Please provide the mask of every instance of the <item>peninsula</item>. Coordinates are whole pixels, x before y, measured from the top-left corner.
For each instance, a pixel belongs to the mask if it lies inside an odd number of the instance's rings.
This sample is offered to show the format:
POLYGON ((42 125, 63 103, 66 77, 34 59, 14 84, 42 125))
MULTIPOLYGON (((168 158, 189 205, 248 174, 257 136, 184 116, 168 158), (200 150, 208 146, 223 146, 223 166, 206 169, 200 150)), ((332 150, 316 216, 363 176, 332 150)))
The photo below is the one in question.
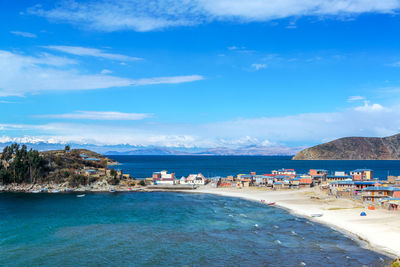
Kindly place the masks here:
POLYGON ((293 157, 293 160, 400 160, 400 134, 382 138, 374 137, 349 137, 341 138, 336 140, 311 147, 303 150, 293 157))
POLYGON ((131 178, 129 174, 125 174, 120 170, 116 170, 110 166, 119 164, 114 160, 92 151, 84 149, 71 149, 67 145, 64 150, 56 150, 40 152, 32 149, 28 150, 25 145, 12 144, 11 146, 6 146, 0 156, 0 191, 33 192, 50 192, 83 191, 88 190, 90 184, 90 191, 104 191, 115 190, 116 186, 121 187, 140 186, 143 182, 131 178))

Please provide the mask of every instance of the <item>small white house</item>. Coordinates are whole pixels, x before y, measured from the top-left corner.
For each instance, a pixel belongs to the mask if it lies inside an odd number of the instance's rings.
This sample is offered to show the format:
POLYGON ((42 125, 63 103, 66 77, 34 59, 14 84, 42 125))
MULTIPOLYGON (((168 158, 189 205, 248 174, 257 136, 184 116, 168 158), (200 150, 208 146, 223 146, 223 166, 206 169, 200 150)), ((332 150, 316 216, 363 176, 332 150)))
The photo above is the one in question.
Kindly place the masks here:
POLYGON ((205 184, 207 180, 201 173, 197 174, 192 174, 187 177, 188 178, 182 177, 180 180, 180 184, 198 185, 205 185, 205 184))

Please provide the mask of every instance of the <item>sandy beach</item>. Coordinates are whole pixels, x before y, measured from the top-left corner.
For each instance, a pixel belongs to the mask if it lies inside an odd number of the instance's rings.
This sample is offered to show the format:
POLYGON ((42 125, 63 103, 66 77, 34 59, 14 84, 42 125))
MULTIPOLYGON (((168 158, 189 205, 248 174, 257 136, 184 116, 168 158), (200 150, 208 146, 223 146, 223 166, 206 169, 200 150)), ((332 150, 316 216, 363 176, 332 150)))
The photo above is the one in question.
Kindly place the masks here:
POLYGON ((330 226, 338 230, 346 232, 359 238, 367 242, 371 248, 392 256, 400 257, 400 213, 381 209, 373 210, 369 210, 363 207, 362 204, 349 200, 331 197, 321 192, 317 188, 294 190, 270 191, 255 189, 207 188, 201 188, 192 192, 195 193, 206 193, 232 197, 238 197, 249 200, 260 202, 264 200, 272 202, 276 202, 276 206, 284 208, 293 213, 330 226), (323 214, 323 217, 311 217, 312 214, 323 214), (368 214, 364 217, 359 215, 363 210, 368 214))

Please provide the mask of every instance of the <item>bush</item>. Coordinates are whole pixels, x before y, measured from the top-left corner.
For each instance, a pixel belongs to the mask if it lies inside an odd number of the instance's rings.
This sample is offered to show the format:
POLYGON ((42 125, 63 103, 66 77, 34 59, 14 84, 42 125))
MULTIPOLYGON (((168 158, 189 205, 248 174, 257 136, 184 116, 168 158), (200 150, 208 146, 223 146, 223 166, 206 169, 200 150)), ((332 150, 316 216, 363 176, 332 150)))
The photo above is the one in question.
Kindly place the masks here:
POLYGON ((141 180, 139 183, 140 186, 145 186, 146 184, 144 180, 141 180))
POLYGON ((96 177, 89 177, 88 182, 88 184, 92 184, 98 181, 98 178, 96 177))
POLYGON ((87 185, 88 180, 86 176, 75 174, 69 178, 68 183, 70 186, 75 187, 82 185, 87 185))

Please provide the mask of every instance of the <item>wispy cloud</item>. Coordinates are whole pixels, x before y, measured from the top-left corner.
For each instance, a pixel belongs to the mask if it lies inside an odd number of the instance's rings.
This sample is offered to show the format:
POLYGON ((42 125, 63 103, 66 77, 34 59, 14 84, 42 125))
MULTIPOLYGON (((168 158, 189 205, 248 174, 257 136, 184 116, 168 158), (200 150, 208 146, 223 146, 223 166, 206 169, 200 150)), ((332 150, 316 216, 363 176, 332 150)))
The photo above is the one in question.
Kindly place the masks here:
POLYGON ((90 120, 141 120, 153 117, 153 114, 145 113, 126 113, 110 111, 77 111, 73 113, 57 114, 40 115, 35 117, 45 118, 62 119, 68 119, 79 120, 83 119, 90 120))
POLYGON ((346 100, 349 102, 364 100, 365 100, 365 97, 363 96, 351 96, 346 100))
POLYGON ((387 65, 387 66, 394 67, 400 67, 400 61, 396 62, 395 62, 388 64, 387 65))
POLYGON ((254 68, 256 71, 267 68, 267 65, 265 64, 255 63, 251 65, 253 69, 254 68))
POLYGON ((44 46, 44 48, 45 48, 62 52, 74 55, 83 56, 90 56, 94 57, 107 59, 121 61, 136 61, 141 60, 141 58, 128 56, 119 54, 109 53, 99 49, 94 48, 90 48, 75 46, 44 46))
POLYGON ((28 13, 48 18, 49 20, 66 22, 81 26, 85 25, 91 29, 102 31, 132 30, 139 31, 151 31, 171 27, 196 25, 213 21, 230 21, 243 22, 266 21, 291 17, 314 16, 350 16, 365 13, 393 13, 399 9, 400 3, 396 0, 333 0, 329 1, 323 0, 256 0, 252 1, 234 0, 200 0, 196 1, 160 0, 155 0, 144 2, 140 0, 106 0, 79 2, 72 0, 59 2, 54 8, 46 9, 39 5, 29 8, 28 13))
POLYGON ((104 74, 83 74, 73 66, 79 63, 68 58, 59 57, 47 54, 42 54, 36 57, 22 55, 0 50, 0 96, 23 96, 26 94, 33 94, 45 91, 74 90, 90 90, 117 87, 138 86, 160 84, 173 84, 197 81, 204 78, 200 75, 175 76, 167 77, 141 78, 138 79, 126 78, 104 74))
POLYGON ((204 77, 200 75, 187 75, 189 76, 184 76, 166 77, 146 78, 140 79, 133 82, 133 85, 145 85, 164 84, 175 84, 189 82, 199 81, 204 79, 204 77))
POLYGON ((15 35, 24 37, 29 38, 37 38, 37 35, 29 32, 13 31, 9 32, 15 35))
POLYGON ((104 69, 99 73, 104 74, 111 74, 112 72, 113 71, 106 69, 104 69))

